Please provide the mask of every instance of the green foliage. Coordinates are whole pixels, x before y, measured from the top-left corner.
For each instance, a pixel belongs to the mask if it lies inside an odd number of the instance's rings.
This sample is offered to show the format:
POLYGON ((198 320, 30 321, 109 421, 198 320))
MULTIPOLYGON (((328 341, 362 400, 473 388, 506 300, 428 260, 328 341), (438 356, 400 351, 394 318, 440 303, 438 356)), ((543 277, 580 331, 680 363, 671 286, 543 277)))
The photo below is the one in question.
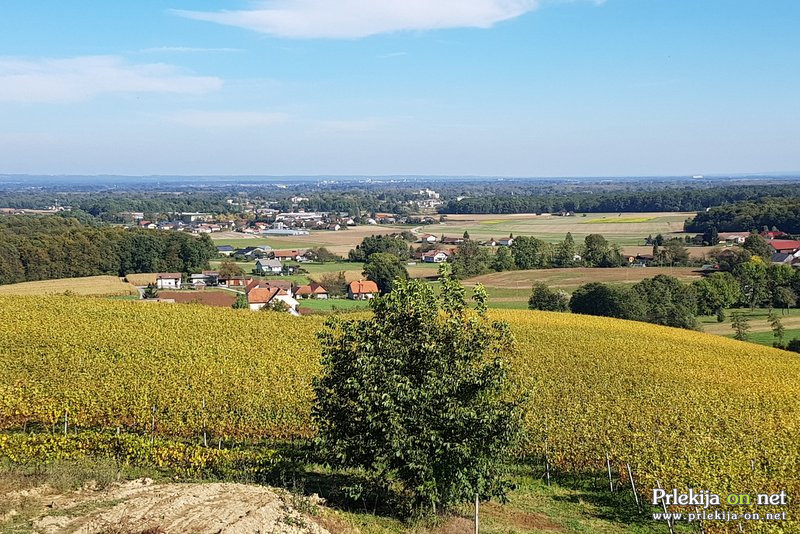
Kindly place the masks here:
POLYGON ((701 315, 707 315, 718 314, 721 310, 724 316, 724 309, 728 308, 739 302, 742 296, 740 285, 733 275, 727 272, 716 272, 692 284, 694 288, 697 302, 697 313, 701 315))
POLYGON ((409 248, 405 240, 401 237, 389 235, 366 236, 360 245, 350 251, 348 257, 350 261, 365 262, 372 254, 381 253, 390 253, 395 254, 400 260, 407 260, 410 256, 409 248))
POLYGON ((583 285, 577 288, 571 297, 569 305, 572 313, 601 316, 632 320, 642 320, 646 315, 646 308, 638 292, 629 287, 609 285, 595 282, 583 285))
POLYGON ((470 310, 463 287, 444 268, 439 296, 430 286, 418 280, 401 281, 391 293, 372 302, 374 315, 368 319, 352 320, 330 319, 320 337, 323 348, 323 373, 313 382, 317 400, 312 414, 319 429, 318 447, 333 466, 364 469, 385 486, 399 485, 401 493, 407 495, 418 509, 440 509, 471 501, 477 493, 484 499, 504 495, 506 467, 520 424, 516 405, 507 401, 507 356, 513 342, 506 323, 490 322, 486 315, 486 292, 480 287, 475 290, 476 311, 470 310))
POLYGON ((512 252, 516 266, 520 269, 533 269, 546 268, 552 265, 552 245, 534 237, 522 236, 518 236, 514 241, 511 247, 512 252))
POLYGON ((307 251, 307 256, 314 261, 323 263, 328 262, 333 262, 342 260, 341 257, 333 253, 324 247, 315 247, 317 248, 312 248, 307 251))
POLYGON ((732 328, 735 332, 734 338, 741 341, 747 341, 750 328, 749 321, 746 315, 740 312, 734 312, 732 315, 732 328))
POLYGON ((734 269, 733 274, 739 282, 742 292, 743 302, 753 308, 762 304, 768 300, 769 294, 767 284, 767 266, 761 258, 757 257, 753 257, 748 261, 739 265, 734 269))
POLYGON ((772 255, 773 251, 772 249, 764 238, 755 232, 749 235, 742 246, 742 248, 748 251, 753 255, 761 257, 764 260, 768 260, 772 255))
POLYGON ((347 292, 347 280, 344 270, 337 273, 327 273, 319 275, 317 279, 318 283, 327 290, 330 296, 344 296, 347 292))
MULTIPOLYGON (((776 227, 785 232, 794 233, 800 233, 800 201, 794 184, 795 192, 789 196, 794 198, 759 198, 754 201, 746 201, 734 203, 728 203, 716 202, 717 207, 698 213, 696 217, 686 225, 686 231, 695 232, 704 232, 712 226, 723 232, 751 231, 766 226, 771 228, 776 227)), ((766 192, 768 196, 776 194, 766 192)))
POLYGON ((474 241, 467 239, 457 247, 451 259, 452 270, 454 275, 458 278, 462 279, 487 273, 490 269, 492 262, 492 258, 489 251, 474 241))
POLYGON ((728 272, 732 272, 741 264, 748 262, 751 258, 750 252, 740 247, 732 247, 728 248, 721 248, 711 254, 713 258, 718 264, 721 271, 728 272))
POLYGON ((234 309, 249 309, 249 303, 247 297, 244 293, 238 293, 235 302, 230 306, 234 309))
POLYGON ((147 285, 143 292, 143 299, 154 299, 158 298, 158 291, 156 285, 151 283, 147 285))
POLYGON ((554 265, 557 267, 572 267, 576 265, 575 257, 577 253, 576 246, 572 235, 569 231, 565 237, 564 241, 557 246, 554 258, 554 265))
POLYGON ((221 264, 218 270, 221 278, 227 279, 233 277, 240 277, 244 275, 243 270, 234 262, 230 260, 224 260, 221 264))
POLYGON ((514 270, 515 266, 514 259, 510 251, 509 247, 500 247, 495 254, 491 262, 491 266, 494 271, 499 272, 514 270))
POLYGON ((547 285, 541 282, 533 284, 532 294, 529 299, 528 305, 529 309, 536 310, 547 311, 564 312, 569 311, 569 296, 564 292, 549 289, 547 285))
POLYGON ((644 280, 634 285, 634 289, 640 296, 646 310, 643 320, 650 323, 680 328, 697 329, 697 300, 693 286, 681 283, 677 278, 666 275, 659 275, 651 279, 644 280))
POLYGON ((261 311, 273 312, 284 313, 288 312, 290 309, 289 305, 283 300, 274 299, 261 308, 261 311))
POLYGON ((618 267, 625 264, 625 259, 622 255, 617 246, 609 243, 602 235, 596 234, 590 234, 585 237, 583 260, 590 266, 601 267, 618 267))
POLYGON ((671 239, 663 243, 663 247, 654 256, 654 260, 656 264, 667 266, 684 266, 690 264, 690 259, 689 252, 683 241, 679 239, 671 239))
POLYGON ((795 338, 790 341, 789 342, 786 347, 786 350, 794 352, 800 353, 800 338, 795 338))
POLYGON ((780 348, 784 346, 785 328, 779 316, 775 315, 774 312, 770 312, 768 319, 771 329, 773 333, 774 340, 773 346, 780 348))
POLYGON ((394 253, 374 253, 368 257, 363 269, 363 274, 367 279, 375 282, 382 294, 391 291, 396 280, 404 280, 408 278, 408 273, 405 267, 399 258, 394 253))

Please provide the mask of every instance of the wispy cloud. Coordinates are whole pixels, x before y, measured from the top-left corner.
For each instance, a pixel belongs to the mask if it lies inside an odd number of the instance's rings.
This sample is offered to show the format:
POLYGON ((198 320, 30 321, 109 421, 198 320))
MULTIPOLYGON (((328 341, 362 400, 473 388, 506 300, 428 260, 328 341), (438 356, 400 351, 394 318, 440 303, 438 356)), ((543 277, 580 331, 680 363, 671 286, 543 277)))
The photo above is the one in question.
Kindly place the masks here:
POLYGON ((251 9, 244 10, 209 12, 200 11, 172 10, 175 14, 188 18, 244 28, 266 34, 286 38, 360 38, 378 34, 402 31, 415 31, 451 28, 488 28, 500 22, 518 17, 537 8, 539 0, 339 0, 335 2, 328 0, 262 0, 254 3, 251 9))
POLYGON ((87 100, 102 94, 147 93, 203 94, 218 90, 224 85, 220 78, 192 75, 175 66, 161 63, 141 64, 129 64, 122 58, 115 56, 84 56, 65 59, 26 59, 10 57, 0 57, 0 101, 23 102, 65 102, 87 100))
POLYGON ((189 110, 174 113, 168 116, 169 121, 178 124, 195 127, 211 127, 232 128, 266 126, 271 126, 286 122, 290 116, 286 113, 253 111, 220 111, 189 110))
POLYGON ((216 48, 191 47, 179 46, 164 46, 162 47, 146 48, 138 51, 141 53, 147 54, 154 53, 233 53, 244 52, 244 50, 239 48, 228 48, 224 47, 216 48))

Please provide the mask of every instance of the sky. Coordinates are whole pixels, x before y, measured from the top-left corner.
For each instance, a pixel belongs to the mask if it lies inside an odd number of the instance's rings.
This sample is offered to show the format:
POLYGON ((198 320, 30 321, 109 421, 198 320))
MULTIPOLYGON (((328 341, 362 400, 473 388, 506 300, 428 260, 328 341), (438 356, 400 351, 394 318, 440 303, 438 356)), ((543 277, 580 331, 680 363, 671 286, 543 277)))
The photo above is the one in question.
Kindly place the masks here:
POLYGON ((0 173, 54 174, 329 175, 643 176, 800 171, 800 1, 788 0, 138 0, 134 2, 75 0, 3 0, 0 10, 0 173))

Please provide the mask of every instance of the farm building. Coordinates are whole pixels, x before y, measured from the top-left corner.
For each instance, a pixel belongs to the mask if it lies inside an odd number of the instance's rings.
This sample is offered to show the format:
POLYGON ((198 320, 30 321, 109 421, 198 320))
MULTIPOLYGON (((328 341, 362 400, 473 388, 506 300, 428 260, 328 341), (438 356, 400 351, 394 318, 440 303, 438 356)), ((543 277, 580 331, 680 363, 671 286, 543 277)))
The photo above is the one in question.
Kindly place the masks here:
POLYGON ((156 280, 156 285, 158 289, 180 289, 182 284, 182 273, 158 273, 156 280))
POLYGON ((255 273, 261 275, 269 275, 280 274, 283 269, 283 265, 280 260, 275 259, 271 260, 267 259, 260 259, 256 261, 255 269, 255 273))
POLYGON ((421 258, 423 262, 428 263, 442 263, 447 261, 450 256, 447 252, 439 250, 435 250, 423 254, 421 258))
POLYGON ((312 282, 311 284, 303 286, 298 287, 295 294, 295 298, 306 298, 327 299, 329 298, 328 291, 324 287, 319 284, 312 282))
POLYGON ((288 313, 296 316, 300 314, 297 310, 299 303, 292 297, 291 290, 285 290, 279 287, 271 286, 266 283, 260 283, 255 281, 248 284, 246 291, 249 307, 251 311, 258 311, 262 309, 266 306, 274 304, 276 302, 282 302, 286 305, 288 313))
POLYGON ((217 251, 220 255, 225 256, 231 256, 234 252, 234 247, 229 245, 223 245, 217 247, 217 251))

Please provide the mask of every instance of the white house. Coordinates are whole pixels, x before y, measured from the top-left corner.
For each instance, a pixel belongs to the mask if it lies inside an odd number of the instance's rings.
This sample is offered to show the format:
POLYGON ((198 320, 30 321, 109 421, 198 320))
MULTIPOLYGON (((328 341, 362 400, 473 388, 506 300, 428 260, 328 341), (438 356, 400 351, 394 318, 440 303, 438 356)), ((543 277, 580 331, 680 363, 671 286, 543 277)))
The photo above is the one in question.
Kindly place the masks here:
POLYGON ((156 281, 156 285, 158 289, 180 289, 182 284, 182 273, 161 273, 157 275, 156 281))
POLYGON ((247 296, 249 307, 251 311, 258 311, 262 309, 267 305, 271 305, 278 301, 282 302, 286 305, 288 313, 292 315, 299 316, 297 309, 299 306, 299 302, 280 288, 274 287, 261 288, 260 286, 247 291, 247 296))
POLYGON ((278 260, 260 259, 256 261, 255 270, 257 274, 263 275, 266 274, 280 274, 283 269, 282 263, 278 260))
POLYGON ((501 239, 497 242, 499 246, 512 246, 514 241, 513 237, 508 237, 510 238, 501 239))
POLYGON ((423 234, 420 238, 420 242, 424 242, 432 244, 437 242, 438 238, 435 235, 431 234, 423 234))
POLYGON ((446 252, 442 251, 431 251, 423 254, 422 258, 423 262, 428 263, 441 263, 446 262, 449 256, 446 252))

